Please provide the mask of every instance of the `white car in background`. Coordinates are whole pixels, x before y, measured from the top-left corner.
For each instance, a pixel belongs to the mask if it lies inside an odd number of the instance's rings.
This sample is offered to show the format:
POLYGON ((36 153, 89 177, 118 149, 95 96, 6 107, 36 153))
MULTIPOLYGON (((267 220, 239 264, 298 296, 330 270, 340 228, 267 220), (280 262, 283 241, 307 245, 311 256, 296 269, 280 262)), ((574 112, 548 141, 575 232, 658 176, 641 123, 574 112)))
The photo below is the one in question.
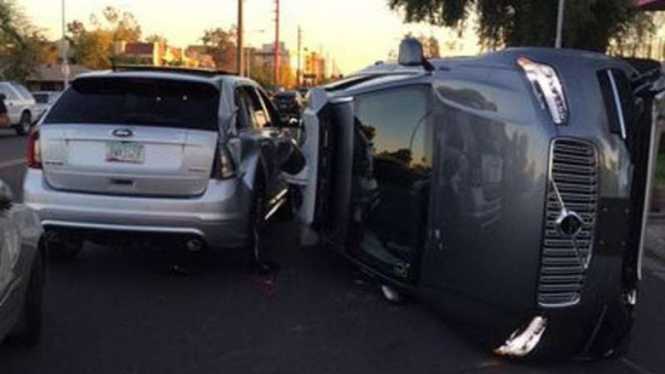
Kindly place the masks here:
POLYGON ((38 91, 32 93, 36 103, 35 112, 35 122, 38 122, 41 117, 46 113, 59 97, 62 93, 58 91, 38 91))
POLYGON ((22 85, 17 83, 4 81, 0 83, 0 99, 3 99, 8 111, 8 115, 10 120, 10 127, 14 128, 19 136, 24 136, 28 135, 32 125, 38 117, 36 115, 36 103, 34 98, 30 92, 22 85))

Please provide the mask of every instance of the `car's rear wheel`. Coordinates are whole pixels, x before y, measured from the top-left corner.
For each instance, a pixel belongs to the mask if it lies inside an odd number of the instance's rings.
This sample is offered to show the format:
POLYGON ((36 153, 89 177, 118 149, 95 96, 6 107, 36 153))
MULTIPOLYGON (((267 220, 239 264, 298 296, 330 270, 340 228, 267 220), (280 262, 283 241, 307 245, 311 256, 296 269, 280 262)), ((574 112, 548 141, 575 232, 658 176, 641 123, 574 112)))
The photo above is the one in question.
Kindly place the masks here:
POLYGON ((29 134, 31 127, 31 116, 29 112, 24 112, 21 116, 20 121, 16 128, 16 131, 19 136, 25 136, 29 134))
POLYGON ((40 341, 42 332, 43 308, 43 292, 45 275, 44 264, 44 260, 42 252, 38 251, 33 262, 24 304, 19 318, 13 330, 6 339, 7 343, 13 345, 19 345, 31 347, 37 345, 40 341))
POLYGON ((81 251, 85 243, 83 239, 70 235, 61 235, 51 232, 47 234, 48 239, 49 257, 54 260, 67 260, 76 257, 81 251))
POLYGON ((262 178, 258 177, 256 182, 251 204, 250 209, 250 214, 248 218, 248 239, 246 245, 247 250, 250 251, 250 262, 254 270, 260 273, 268 273, 273 267, 265 257, 264 238, 266 226, 266 222, 265 218, 266 212, 265 186, 262 178))

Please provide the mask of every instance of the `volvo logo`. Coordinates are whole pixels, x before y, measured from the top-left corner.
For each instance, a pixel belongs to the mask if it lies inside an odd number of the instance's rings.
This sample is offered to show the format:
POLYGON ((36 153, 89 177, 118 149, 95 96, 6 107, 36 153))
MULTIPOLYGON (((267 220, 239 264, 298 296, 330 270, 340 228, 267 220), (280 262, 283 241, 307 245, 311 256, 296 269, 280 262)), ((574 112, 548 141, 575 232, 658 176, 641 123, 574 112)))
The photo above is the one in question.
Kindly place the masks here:
POLYGON ((556 222, 557 227, 560 232, 564 235, 569 237, 573 237, 577 236, 581 232, 584 227, 584 222, 582 218, 575 212, 564 209, 561 213, 556 222))
POLYGON ((112 131, 112 135, 116 137, 123 138, 128 138, 133 136, 133 131, 130 129, 117 129, 112 131))

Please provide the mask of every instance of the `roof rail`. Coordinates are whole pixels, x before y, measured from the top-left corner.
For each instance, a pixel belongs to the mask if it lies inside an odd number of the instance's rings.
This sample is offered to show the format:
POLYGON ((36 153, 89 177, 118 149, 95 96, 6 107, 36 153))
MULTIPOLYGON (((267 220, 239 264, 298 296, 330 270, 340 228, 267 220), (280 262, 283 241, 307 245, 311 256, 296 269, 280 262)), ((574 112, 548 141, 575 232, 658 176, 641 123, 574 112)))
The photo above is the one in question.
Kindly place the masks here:
POLYGON ((129 72, 133 71, 144 72, 165 72, 185 74, 196 75, 206 77, 212 77, 222 75, 236 75, 236 73, 221 70, 194 68, 162 66, 142 65, 114 65, 111 71, 118 72, 129 72))

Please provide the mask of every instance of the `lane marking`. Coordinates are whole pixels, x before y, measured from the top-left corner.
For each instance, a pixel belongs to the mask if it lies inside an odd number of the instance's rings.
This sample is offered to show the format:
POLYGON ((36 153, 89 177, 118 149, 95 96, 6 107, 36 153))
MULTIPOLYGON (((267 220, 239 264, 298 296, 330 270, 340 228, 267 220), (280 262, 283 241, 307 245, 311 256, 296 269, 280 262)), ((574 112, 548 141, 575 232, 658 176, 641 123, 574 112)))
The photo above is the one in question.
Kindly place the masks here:
POLYGON ((27 159, 23 158, 21 159, 17 159, 8 161, 0 162, 0 169, 2 169, 12 167, 25 164, 26 160, 27 159))
POLYGON ((621 357, 621 362, 625 364, 625 365, 639 374, 656 374, 649 370, 644 368, 638 364, 624 357, 622 359, 621 357))

